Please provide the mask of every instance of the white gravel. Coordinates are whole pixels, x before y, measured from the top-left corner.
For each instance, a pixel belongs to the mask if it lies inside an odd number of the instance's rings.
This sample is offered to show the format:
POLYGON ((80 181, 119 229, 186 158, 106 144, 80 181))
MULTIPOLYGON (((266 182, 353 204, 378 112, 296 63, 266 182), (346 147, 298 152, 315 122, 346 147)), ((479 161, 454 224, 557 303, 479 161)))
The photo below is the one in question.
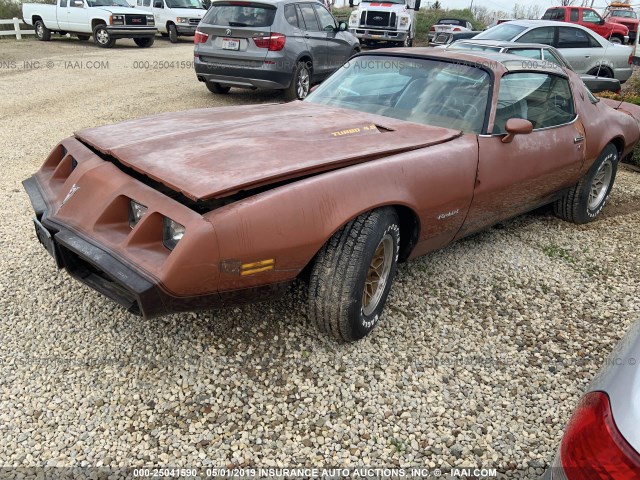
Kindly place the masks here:
POLYGON ((133 68, 134 61, 191 62, 192 45, 185 39, 175 46, 159 38, 153 48, 141 50, 128 40, 107 51, 74 41, 0 41, 0 91, 2 174, 0 181, 0 466, 227 466, 423 466, 446 469, 452 465, 501 468, 513 479, 536 475, 551 461, 564 426, 584 387, 640 310, 639 277, 640 174, 621 169, 613 196, 600 221, 580 227, 557 220, 547 209, 520 217, 399 268, 383 322, 371 337, 352 345, 340 345, 316 333, 305 317, 305 291, 302 283, 280 301, 203 314, 184 314, 148 321, 132 316, 57 270, 32 233, 30 202, 19 183, 37 169, 56 142, 78 129, 156 113, 197 107, 281 101, 276 93, 232 91, 227 97, 215 97, 196 81, 192 69, 178 65, 155 69, 133 68), (108 60, 109 69, 94 70, 65 67, 64 61, 80 62, 108 60), (54 61, 52 68, 23 69, 23 60, 54 61))

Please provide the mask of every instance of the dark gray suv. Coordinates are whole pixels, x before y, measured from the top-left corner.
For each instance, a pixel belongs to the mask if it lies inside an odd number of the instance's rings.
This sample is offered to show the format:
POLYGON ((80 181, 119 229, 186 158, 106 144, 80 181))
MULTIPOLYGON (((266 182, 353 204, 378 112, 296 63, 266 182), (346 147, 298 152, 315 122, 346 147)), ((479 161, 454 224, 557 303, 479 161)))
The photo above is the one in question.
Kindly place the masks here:
POLYGON ((301 99, 306 97, 312 84, 323 80, 360 50, 359 40, 346 30, 346 23, 337 21, 323 5, 315 1, 273 0, 248 1, 244 0, 215 0, 197 28, 195 39, 195 70, 199 81, 205 82, 211 92, 220 94, 227 93, 231 87, 282 89, 288 99, 301 99))

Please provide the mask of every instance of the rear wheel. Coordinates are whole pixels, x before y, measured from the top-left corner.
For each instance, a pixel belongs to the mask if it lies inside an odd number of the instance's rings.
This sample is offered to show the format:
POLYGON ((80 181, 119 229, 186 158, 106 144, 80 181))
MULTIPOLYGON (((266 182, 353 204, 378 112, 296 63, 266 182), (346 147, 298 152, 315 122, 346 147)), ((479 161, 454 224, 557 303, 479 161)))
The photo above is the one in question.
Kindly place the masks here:
POLYGON ((614 145, 608 144, 583 178, 558 200, 554 203, 554 211, 556 215, 565 220, 578 224, 583 224, 593 221, 601 211, 606 203, 614 183, 618 160, 618 152, 614 145))
POLYGON ((312 322, 322 331, 340 340, 349 342, 363 338, 371 332, 378 322, 388 295, 395 272, 399 249, 400 236, 399 221, 397 214, 393 208, 386 207, 365 213, 350 222, 334 234, 318 253, 312 269, 309 284, 309 315, 312 322))
POLYGON ((37 20, 34 25, 36 36, 40 41, 49 41, 51 38, 51 31, 47 28, 42 20, 37 20))
POLYGON ((605 66, 600 66, 592 69, 588 72, 588 74, 604 78, 614 78, 614 76, 613 72, 609 67, 605 66))
POLYGON ((145 48, 150 47, 154 44, 155 38, 153 37, 146 37, 142 38, 134 38, 134 41, 138 47, 145 48))
POLYGON ((114 45, 116 40, 111 36, 105 24, 99 24, 94 27, 93 32, 94 40, 97 45, 102 48, 110 48, 114 45))
POLYGON ((178 35, 176 26, 173 24, 169 24, 168 27, 168 33, 169 39, 171 43, 177 43, 178 41, 178 35))
POLYGON ((310 88, 311 76, 310 69, 306 62, 298 62, 294 70, 291 84, 285 91, 285 98, 290 101, 298 99, 300 100, 304 99, 308 95, 310 88))
POLYGON ((78 34, 77 36, 80 41, 85 41, 89 40, 90 36, 91 35, 84 35, 78 34))
POLYGON ((209 91, 215 94, 225 94, 229 93, 231 87, 225 86, 220 85, 222 84, 210 82, 206 82, 206 85, 209 91))

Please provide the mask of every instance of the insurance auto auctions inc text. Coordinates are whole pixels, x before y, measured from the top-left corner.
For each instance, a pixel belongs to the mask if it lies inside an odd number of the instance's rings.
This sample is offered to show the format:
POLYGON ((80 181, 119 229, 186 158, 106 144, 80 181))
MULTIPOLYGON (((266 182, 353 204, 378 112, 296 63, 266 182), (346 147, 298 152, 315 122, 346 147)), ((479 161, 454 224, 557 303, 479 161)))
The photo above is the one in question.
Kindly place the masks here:
POLYGON ((453 468, 445 469, 413 468, 359 468, 355 469, 343 468, 326 469, 316 468, 259 468, 255 469, 249 468, 237 468, 231 469, 219 468, 208 469, 208 476, 215 477, 248 478, 280 478, 291 479, 300 478, 325 479, 357 478, 381 480, 403 478, 436 478, 440 477, 455 478, 486 478, 497 477, 497 469, 485 468, 453 468))

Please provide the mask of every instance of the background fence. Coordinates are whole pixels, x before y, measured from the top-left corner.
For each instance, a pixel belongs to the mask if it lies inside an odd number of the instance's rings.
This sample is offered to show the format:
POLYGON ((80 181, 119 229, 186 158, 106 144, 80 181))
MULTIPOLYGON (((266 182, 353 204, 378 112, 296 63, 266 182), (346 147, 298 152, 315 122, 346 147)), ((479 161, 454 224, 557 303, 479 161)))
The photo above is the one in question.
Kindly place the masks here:
POLYGON ((19 18, 15 17, 11 19, 0 19, 0 25, 14 25, 14 30, 8 30, 0 29, 0 36, 15 36, 18 40, 22 39, 22 35, 31 35, 35 34, 35 30, 25 30, 20 28, 21 24, 24 26, 19 18))

